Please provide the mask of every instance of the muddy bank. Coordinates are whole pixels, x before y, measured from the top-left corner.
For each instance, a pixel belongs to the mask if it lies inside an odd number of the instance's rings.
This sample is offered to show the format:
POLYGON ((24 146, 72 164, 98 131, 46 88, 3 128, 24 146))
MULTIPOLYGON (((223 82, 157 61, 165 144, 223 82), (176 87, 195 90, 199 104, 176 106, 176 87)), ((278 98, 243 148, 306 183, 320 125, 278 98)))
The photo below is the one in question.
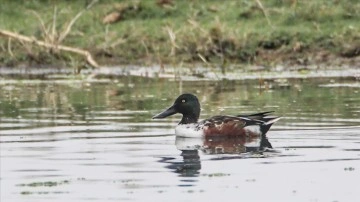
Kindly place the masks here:
POLYGON ((43 68, 0 68, 0 78, 7 82, 11 79, 22 79, 67 80, 71 79, 79 80, 114 79, 120 79, 124 77, 137 77, 155 79, 164 79, 184 81, 195 81, 202 80, 206 81, 231 80, 237 81, 258 79, 259 80, 272 80, 281 79, 278 81, 286 83, 286 79, 299 78, 303 79, 310 78, 339 78, 347 80, 360 81, 360 68, 346 66, 340 67, 328 67, 320 68, 316 66, 309 66, 309 68, 304 68, 301 66, 294 66, 290 67, 278 66, 272 69, 272 71, 267 71, 263 66, 253 66, 242 69, 235 65, 230 65, 224 73, 224 68, 218 67, 205 67, 200 65, 193 67, 177 66, 179 67, 167 66, 138 66, 131 65, 127 66, 117 66, 101 67, 94 69, 83 70, 81 74, 74 74, 74 69, 68 68, 55 68, 51 67, 43 68))

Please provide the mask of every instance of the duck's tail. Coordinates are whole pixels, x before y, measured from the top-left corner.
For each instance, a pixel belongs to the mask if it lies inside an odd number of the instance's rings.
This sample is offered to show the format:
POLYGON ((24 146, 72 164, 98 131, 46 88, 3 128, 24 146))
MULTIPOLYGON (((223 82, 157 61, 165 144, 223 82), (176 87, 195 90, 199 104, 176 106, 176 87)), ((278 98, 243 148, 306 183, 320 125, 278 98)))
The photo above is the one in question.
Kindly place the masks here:
POLYGON ((281 117, 273 116, 266 116, 268 117, 263 117, 263 120, 266 121, 263 125, 260 126, 261 129, 260 129, 262 133, 260 143, 260 149, 268 148, 272 148, 272 146, 270 142, 268 140, 266 136, 266 134, 269 130, 273 123, 274 123, 281 119, 281 117))
POLYGON ((269 130, 271 128, 272 124, 276 122, 280 119, 281 119, 281 117, 275 116, 265 116, 267 117, 263 117, 264 124, 260 126, 260 129, 262 133, 263 138, 266 138, 266 134, 269 130))
POLYGON ((266 117, 263 119, 267 119, 269 120, 265 122, 265 125, 270 125, 276 122, 281 119, 281 117, 273 116, 271 117, 266 117))
POLYGON ((278 120, 282 118, 278 116, 274 116, 270 115, 270 114, 275 111, 268 111, 264 112, 246 115, 238 115, 244 117, 249 118, 254 121, 258 121, 259 127, 261 132, 260 149, 268 148, 272 148, 272 146, 270 142, 268 140, 266 136, 266 134, 274 123, 278 121, 278 120))

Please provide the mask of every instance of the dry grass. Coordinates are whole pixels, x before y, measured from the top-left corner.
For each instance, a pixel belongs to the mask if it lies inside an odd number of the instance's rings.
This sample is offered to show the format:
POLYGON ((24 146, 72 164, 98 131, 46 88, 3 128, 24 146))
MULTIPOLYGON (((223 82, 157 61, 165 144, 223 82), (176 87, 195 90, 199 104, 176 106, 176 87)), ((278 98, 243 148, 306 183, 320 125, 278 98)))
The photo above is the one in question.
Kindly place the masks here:
MULTIPOLYGON (((325 61, 329 55, 356 61, 360 44, 360 3, 354 0, 344 1, 331 0, 309 1, 285 0, 273 0, 207 1, 124 1, 120 2, 113 0, 101 1, 94 6, 90 12, 78 12, 84 5, 78 2, 57 2, 29 0, 24 7, 10 0, 5 9, 19 9, 15 16, 8 12, 0 12, 0 22, 5 28, 30 35, 39 35, 49 43, 80 47, 90 50, 95 54, 96 59, 105 64, 131 63, 135 64, 162 63, 186 63, 201 62, 207 65, 216 65, 225 66, 229 63, 255 64, 271 66, 284 62, 291 64, 298 63, 303 65, 325 61), (121 12, 121 18, 111 24, 103 24, 103 18, 113 11, 121 12), (29 15, 28 8, 37 11, 29 15), (18 21, 23 23, 8 23, 12 21, 18 21), (63 20, 71 17, 72 21, 63 20), (50 7, 55 9, 44 9, 50 7)), ((5 50, 6 54, 0 57, 0 63, 5 64, 9 61, 8 56, 14 60, 19 60, 19 44, 7 40, 0 43, 1 50, 5 50)), ((39 51, 32 48, 32 52, 39 51)))

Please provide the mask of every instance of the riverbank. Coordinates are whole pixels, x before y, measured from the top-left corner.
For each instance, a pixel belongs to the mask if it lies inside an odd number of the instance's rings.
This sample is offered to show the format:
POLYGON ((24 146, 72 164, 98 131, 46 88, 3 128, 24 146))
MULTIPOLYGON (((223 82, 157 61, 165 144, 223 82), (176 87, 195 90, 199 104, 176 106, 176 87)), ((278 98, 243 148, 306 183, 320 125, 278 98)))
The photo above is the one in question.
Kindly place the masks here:
POLYGON ((360 67, 360 4, 356 1, 328 1, 324 0, 307 2, 293 0, 245 1, 177 1, 168 0, 138 1, 124 1, 120 2, 113 0, 95 2, 90 9, 81 1, 38 1, 32 0, 20 2, 5 0, 0 9, 0 19, 1 29, 15 32, 54 45, 50 48, 9 38, 4 36, 0 37, 0 66, 7 67, 30 66, 37 67, 50 66, 75 68, 79 70, 88 66, 83 56, 56 49, 59 45, 88 50, 100 66, 112 66, 129 64, 142 65, 172 65, 201 63, 205 67, 219 67, 225 69, 231 64, 238 64, 239 69, 247 65, 261 66, 271 70, 277 66, 309 66, 316 65, 341 67, 345 66, 360 67))
POLYGON ((360 85, 360 68, 354 68, 344 67, 336 69, 325 68, 321 69, 297 69, 278 66, 269 71, 257 69, 243 68, 232 66, 227 72, 223 73, 221 68, 211 68, 198 66, 199 67, 175 67, 165 66, 165 68, 161 66, 126 66, 100 67, 96 69, 90 69, 84 70, 78 75, 74 75, 73 69, 69 68, 59 68, 49 67, 37 68, 19 67, 15 68, 7 67, 9 68, 0 67, 0 83, 9 83, 10 81, 19 82, 24 82, 31 79, 31 82, 42 82, 54 81, 67 82, 78 81, 91 82, 89 81, 102 82, 103 80, 110 81, 115 81, 125 77, 136 79, 138 78, 160 80, 193 81, 233 81, 256 80, 260 82, 269 81, 276 81, 283 85, 287 85, 288 80, 295 79, 318 79, 327 80, 340 79, 344 81, 352 81, 360 85))

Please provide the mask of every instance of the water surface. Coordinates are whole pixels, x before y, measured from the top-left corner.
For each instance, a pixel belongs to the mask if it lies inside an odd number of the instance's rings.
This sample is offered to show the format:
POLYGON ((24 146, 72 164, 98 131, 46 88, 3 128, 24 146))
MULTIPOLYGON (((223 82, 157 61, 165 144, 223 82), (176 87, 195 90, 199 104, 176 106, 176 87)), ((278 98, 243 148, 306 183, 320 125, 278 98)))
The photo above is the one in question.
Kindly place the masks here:
POLYGON ((360 198, 358 188, 360 175, 360 82, 353 78, 339 80, 334 78, 264 80, 183 82, 176 80, 129 77, 121 77, 113 79, 102 79, 89 82, 85 80, 56 78, 49 80, 1 80, 0 85, 0 141, 1 201, 193 201, 197 200, 264 201, 354 201, 360 198), (169 106, 182 91, 197 94, 202 104, 201 118, 222 114, 243 114, 262 111, 274 111, 283 118, 271 128, 268 137, 274 149, 259 151, 259 139, 211 140, 175 138, 174 129, 181 116, 160 120, 151 120, 152 116, 169 106))

